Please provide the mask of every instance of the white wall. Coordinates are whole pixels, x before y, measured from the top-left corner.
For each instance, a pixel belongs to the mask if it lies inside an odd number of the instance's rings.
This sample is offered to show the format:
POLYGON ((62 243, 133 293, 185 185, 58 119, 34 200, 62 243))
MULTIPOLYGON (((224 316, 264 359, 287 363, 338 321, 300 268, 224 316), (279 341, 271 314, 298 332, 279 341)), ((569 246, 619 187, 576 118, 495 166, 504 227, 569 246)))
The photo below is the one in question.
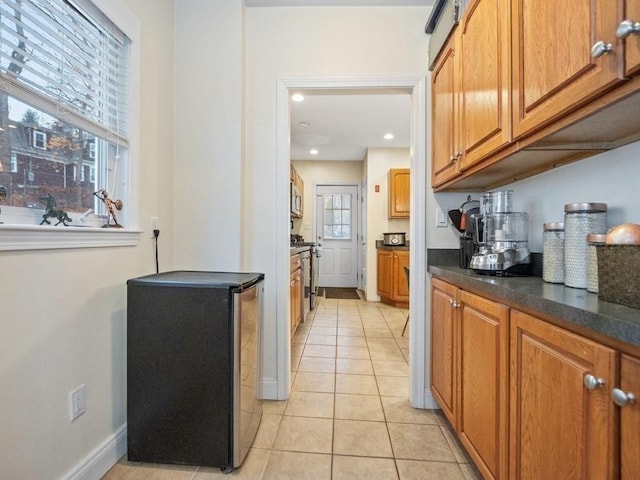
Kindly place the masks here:
POLYGON ((375 241, 384 239, 382 233, 391 232, 406 232, 408 241, 410 234, 409 219, 388 219, 389 174, 390 168, 410 168, 410 152, 408 148, 369 148, 366 155, 367 199, 368 220, 367 225, 367 269, 366 298, 370 301, 381 301, 377 293, 377 251, 375 247, 375 241), (379 186, 379 192, 375 191, 375 186, 379 186))
POLYGON ((427 37, 424 33, 424 26, 430 10, 426 7, 355 7, 351 8, 321 7, 274 7, 270 8, 248 8, 246 12, 246 154, 245 267, 266 273, 264 339, 265 344, 264 375, 277 382, 277 353, 276 334, 277 318, 287 316, 287 311, 277 311, 275 295, 286 295, 285 291, 275 292, 275 281, 277 277, 282 285, 286 285, 287 265, 279 265, 273 252, 280 250, 281 258, 287 254, 289 244, 277 241, 279 228, 289 228, 277 224, 276 211, 277 207, 276 116, 278 80, 297 78, 320 78, 418 75, 424 75, 426 71, 426 59, 427 37))
MULTIPOLYGON (((155 272, 153 241, 143 234, 137 247, 95 248, 44 251, 0 252, 0 269, 3 278, 0 298, 0 479, 36 480, 60 478, 83 462, 103 443, 114 439, 114 434, 126 424, 126 279, 155 272), (72 423, 68 419, 68 393, 81 384, 86 384, 87 412, 72 423)), ((140 217, 159 216, 161 220, 159 244, 161 269, 172 266, 172 218, 173 84, 173 0, 126 0, 125 3, 140 21, 141 82, 136 91, 144 117, 140 124, 139 163, 140 191, 140 217)))
MULTIPOLYGON (((175 264, 177 269, 236 271, 241 270, 243 195, 243 152, 244 9, 242 0, 175 0, 175 143, 174 180, 175 228, 173 232, 175 245, 175 264)), ((167 90, 167 99, 171 100, 171 90, 167 90)))

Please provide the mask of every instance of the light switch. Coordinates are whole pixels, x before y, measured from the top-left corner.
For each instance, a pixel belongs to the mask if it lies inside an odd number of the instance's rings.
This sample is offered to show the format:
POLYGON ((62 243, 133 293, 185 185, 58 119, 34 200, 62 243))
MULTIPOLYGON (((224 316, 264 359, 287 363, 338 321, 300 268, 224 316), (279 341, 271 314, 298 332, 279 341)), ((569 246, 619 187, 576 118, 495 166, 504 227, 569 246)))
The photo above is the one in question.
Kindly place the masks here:
POLYGON ((448 221, 446 216, 444 212, 441 208, 437 207, 436 208, 436 222, 435 224, 436 228, 446 228, 448 225, 448 221))

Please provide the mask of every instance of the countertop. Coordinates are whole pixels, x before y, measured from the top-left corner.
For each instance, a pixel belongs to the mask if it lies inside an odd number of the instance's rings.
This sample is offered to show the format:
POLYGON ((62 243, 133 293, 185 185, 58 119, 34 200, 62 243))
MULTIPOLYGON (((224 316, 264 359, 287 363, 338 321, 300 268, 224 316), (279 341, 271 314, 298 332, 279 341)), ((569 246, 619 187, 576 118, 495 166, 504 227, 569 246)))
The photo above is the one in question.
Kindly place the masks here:
POLYGON ((381 240, 376 240, 376 249, 381 250, 401 250, 408 251, 410 250, 409 246, 409 242, 408 241, 406 245, 398 246, 384 245, 384 242, 381 240))
POLYGON ((306 244, 301 243, 297 244, 291 244, 290 247, 290 256, 291 256, 307 251, 311 250, 311 247, 315 244, 306 244))
POLYGON ((519 308, 532 314, 539 313, 545 319, 581 334, 595 333, 592 338, 603 341, 611 346, 637 355, 640 351, 636 347, 640 347, 640 310, 609 302, 599 300, 597 295, 586 290, 567 287, 561 284, 552 284, 544 282, 540 277, 500 277, 481 275, 470 270, 448 265, 430 265, 427 271, 434 276, 451 283, 465 290, 483 295, 517 309, 519 308), (633 347, 626 350, 625 343, 633 347))

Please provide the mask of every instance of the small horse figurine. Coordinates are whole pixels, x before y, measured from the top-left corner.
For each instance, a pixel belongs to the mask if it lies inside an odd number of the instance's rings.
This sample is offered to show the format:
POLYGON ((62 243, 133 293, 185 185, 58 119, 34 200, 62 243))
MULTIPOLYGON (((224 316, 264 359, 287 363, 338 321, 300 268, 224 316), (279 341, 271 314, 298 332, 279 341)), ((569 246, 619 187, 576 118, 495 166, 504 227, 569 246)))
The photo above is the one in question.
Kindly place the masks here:
POLYGON ((54 198, 50 193, 46 195, 38 198, 40 201, 46 204, 45 211, 42 217, 43 219, 40 225, 44 224, 44 223, 48 224, 52 223, 47 219, 53 217, 58 219, 56 226, 62 222, 64 226, 68 226, 67 221, 72 223, 72 220, 65 211, 56 209, 57 204, 54 198))

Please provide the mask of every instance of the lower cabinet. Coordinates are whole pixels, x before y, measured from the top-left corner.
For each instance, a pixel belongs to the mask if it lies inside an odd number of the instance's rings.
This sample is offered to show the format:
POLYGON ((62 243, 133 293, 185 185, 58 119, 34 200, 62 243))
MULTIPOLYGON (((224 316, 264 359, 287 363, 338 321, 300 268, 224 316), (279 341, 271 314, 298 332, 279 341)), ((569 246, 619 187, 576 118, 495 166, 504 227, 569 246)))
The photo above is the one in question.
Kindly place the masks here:
POLYGON ((460 440, 485 479, 506 478, 507 471, 508 417, 508 338, 509 308, 465 291, 447 283, 432 278, 431 303, 432 342, 431 357, 431 374, 433 394, 457 433, 460 440))
POLYGON ((291 256, 290 263, 290 315, 291 338, 294 335, 300 323, 301 323, 303 314, 301 301, 303 293, 302 273, 300 255, 291 256))
POLYGON ((614 401, 620 408, 620 446, 621 468, 621 480, 630 480, 640 478, 640 359, 625 355, 621 356, 621 371, 619 387, 612 390, 612 397, 614 401))
POLYGON ((531 316, 514 310, 511 314, 511 448, 510 477, 523 480, 548 478, 577 479, 616 479, 613 460, 615 453, 615 406, 610 397, 611 387, 615 384, 616 366, 616 351, 531 316))
POLYGON ((383 303, 390 304, 399 307, 408 307, 409 297, 409 288, 407 279, 404 271, 404 267, 409 267, 409 250, 401 250, 379 249, 377 252, 377 292, 383 303))
POLYGON ((431 284, 431 388, 434 396, 469 454, 485 479, 537 480, 542 479, 585 480, 640 479, 640 360, 602 343, 569 331, 543 319, 466 291, 454 285, 432 277, 431 284))

